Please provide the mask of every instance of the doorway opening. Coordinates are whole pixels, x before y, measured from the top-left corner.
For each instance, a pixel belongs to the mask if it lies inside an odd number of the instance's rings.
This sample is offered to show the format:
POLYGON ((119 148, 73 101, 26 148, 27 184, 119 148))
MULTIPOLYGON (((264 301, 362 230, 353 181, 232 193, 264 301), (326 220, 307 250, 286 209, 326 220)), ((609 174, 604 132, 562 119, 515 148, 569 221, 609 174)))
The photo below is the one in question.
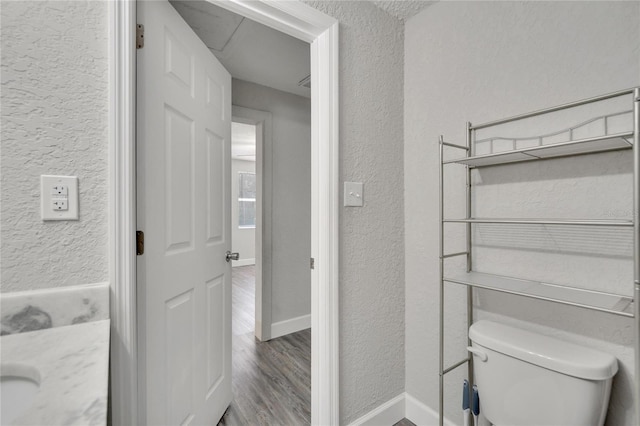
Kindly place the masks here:
MULTIPOLYGON (((338 21, 300 2, 257 0, 253 2, 214 2, 225 9, 230 10, 311 44, 311 60, 314 83, 311 172, 312 178, 312 256, 315 260, 315 269, 312 275, 312 320, 314 327, 312 342, 314 361, 312 365, 312 424, 339 424, 338 381, 338 202, 339 198, 338 161, 338 21)), ((137 348, 146 336, 138 336, 139 305, 137 299, 135 234, 136 228, 136 173, 135 162, 136 140, 136 67, 136 23, 136 2, 111 2, 109 8, 110 32, 110 143, 111 243, 110 258, 112 302, 111 314, 112 326, 112 417, 114 424, 143 424, 145 416, 146 394, 144 347, 137 348)))
MULTIPOLYGON (((292 315, 292 319, 277 321, 287 312, 280 309, 273 322, 273 306, 289 303, 282 299, 283 288, 273 281, 273 269, 280 273, 279 267, 292 265, 278 264, 278 257, 274 255, 274 248, 299 267, 288 268, 289 275, 295 277, 296 270, 310 278, 304 256, 309 256, 310 244, 310 200, 305 204, 302 197, 286 200, 286 194, 300 192, 294 185, 302 185, 308 192, 310 177, 294 167, 288 167, 287 163, 273 147, 274 121, 287 135, 292 133, 290 126, 283 122, 282 111, 277 108, 272 112, 233 106, 233 116, 239 140, 235 150, 236 164, 232 166, 232 181, 237 182, 238 194, 232 196, 238 211, 232 222, 239 234, 251 226, 253 197, 251 177, 245 173, 255 171, 256 182, 255 195, 255 265, 247 265, 242 258, 251 258, 251 254, 242 256, 242 239, 237 240, 240 254, 240 266, 232 268, 233 298, 233 379, 234 399, 223 419, 224 425, 267 423, 308 424, 310 420, 310 370, 311 358, 310 299, 303 300, 302 307, 308 311, 306 315, 292 315), (290 224, 289 233, 273 236, 274 222, 290 224), (245 183, 249 179, 246 197, 240 194, 241 183, 245 183), (255 131, 255 152, 248 147, 247 139, 253 139, 255 131), (256 164, 243 164, 250 155, 255 154, 256 164), (274 177, 275 165, 280 163, 280 176, 274 177), (287 177, 287 173, 297 178, 292 187, 286 183, 295 179, 287 177), (240 212, 242 208, 247 215, 241 221, 240 212), (257 395, 252 389, 261 389, 257 395), (290 219, 286 214, 298 216, 290 219), (300 217, 307 219, 300 224, 300 217), (301 232, 295 226, 302 226, 301 232)), ((284 105, 293 100, 301 103, 292 110, 301 111, 308 100, 245 82, 236 82, 236 87, 250 99, 259 94, 267 97, 271 106, 284 105)), ((286 150, 287 155, 297 159, 297 167, 308 167, 310 160, 308 151, 296 152, 295 147, 286 150)), ((305 295, 295 295, 295 289, 284 287, 284 292, 293 297, 293 304, 305 295)), ((310 291, 310 281, 297 281, 298 292, 304 286, 310 291)), ((277 138, 284 147, 290 138, 277 138)), ((248 101, 241 96, 236 96, 238 103, 248 101)), ((301 144, 300 140, 293 138, 294 143, 301 144)), ((281 284, 288 280, 278 279, 281 284)))
POLYGON ((232 402, 221 423, 225 425, 268 423, 309 424, 311 420, 311 275, 309 260, 311 256, 311 128, 310 49, 309 44, 205 1, 169 0, 171 4, 211 53, 232 75, 231 96, 232 107, 230 191, 232 250, 238 257, 231 261, 232 323, 232 402))

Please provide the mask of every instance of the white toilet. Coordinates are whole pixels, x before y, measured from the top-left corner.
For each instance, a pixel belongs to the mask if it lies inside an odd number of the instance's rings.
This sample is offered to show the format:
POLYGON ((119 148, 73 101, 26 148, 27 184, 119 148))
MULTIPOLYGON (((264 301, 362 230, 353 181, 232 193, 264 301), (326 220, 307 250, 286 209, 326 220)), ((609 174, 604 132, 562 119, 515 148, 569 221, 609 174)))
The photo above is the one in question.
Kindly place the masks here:
POLYGON ((618 369, 617 359, 611 355, 588 348, 490 321, 478 321, 469 328, 469 336, 473 345, 468 349, 474 355, 474 373, 480 401, 480 411, 493 425, 504 426, 534 425, 538 426, 603 425, 607 410, 612 380, 618 369))

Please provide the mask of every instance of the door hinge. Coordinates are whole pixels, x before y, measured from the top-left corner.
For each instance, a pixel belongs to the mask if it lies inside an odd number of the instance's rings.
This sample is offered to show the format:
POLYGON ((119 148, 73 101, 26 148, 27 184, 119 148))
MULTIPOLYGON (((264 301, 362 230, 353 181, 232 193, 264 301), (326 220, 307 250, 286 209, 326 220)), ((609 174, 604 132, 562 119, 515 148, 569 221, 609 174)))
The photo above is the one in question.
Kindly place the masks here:
POLYGON ((142 231, 137 231, 136 234, 136 249, 137 255, 141 255, 144 254, 144 232, 142 231))
POLYGON ((314 258, 310 258, 310 269, 314 270, 315 268, 315 260, 314 258))
POLYGON ((137 24, 136 29, 136 48, 139 49, 144 47, 144 25, 141 24, 137 24))

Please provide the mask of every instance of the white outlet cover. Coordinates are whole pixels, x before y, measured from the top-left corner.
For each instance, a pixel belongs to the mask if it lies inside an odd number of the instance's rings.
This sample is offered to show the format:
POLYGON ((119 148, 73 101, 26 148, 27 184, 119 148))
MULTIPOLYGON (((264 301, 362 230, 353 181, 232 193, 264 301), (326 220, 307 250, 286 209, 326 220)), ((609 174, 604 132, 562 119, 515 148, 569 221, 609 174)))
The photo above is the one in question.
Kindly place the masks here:
POLYGON ((78 177, 74 176, 65 176, 41 175, 41 216, 43 221, 75 220, 79 219, 78 177), (64 199, 65 194, 54 193, 53 188, 57 186, 62 186, 66 187, 67 210, 55 210, 53 203, 54 199, 64 199))

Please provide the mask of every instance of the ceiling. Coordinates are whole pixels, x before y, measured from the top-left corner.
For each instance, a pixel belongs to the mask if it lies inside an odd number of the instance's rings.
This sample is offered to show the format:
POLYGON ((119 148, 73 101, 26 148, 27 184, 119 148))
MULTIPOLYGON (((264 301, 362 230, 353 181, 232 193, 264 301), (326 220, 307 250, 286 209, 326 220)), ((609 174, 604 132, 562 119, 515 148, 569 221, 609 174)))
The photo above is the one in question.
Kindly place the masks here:
POLYGON ((199 37, 230 73, 235 78, 251 82, 310 98, 310 88, 302 87, 297 84, 310 74, 310 51, 309 44, 229 11, 206 1, 178 0, 169 1, 199 37))
POLYGON ((427 7, 437 2, 436 1, 416 0, 389 0, 385 1, 379 0, 372 0, 372 3, 389 14, 401 20, 406 20, 415 15, 427 7))
MULTIPOLYGON (((222 8, 205 0, 169 0, 173 6, 209 49, 221 62, 234 78, 240 79, 306 97, 310 97, 310 89, 299 83, 310 75, 310 53, 309 44, 222 8)), ((373 4, 387 13, 401 20, 406 20, 436 2, 423 0, 372 0, 373 4)))

